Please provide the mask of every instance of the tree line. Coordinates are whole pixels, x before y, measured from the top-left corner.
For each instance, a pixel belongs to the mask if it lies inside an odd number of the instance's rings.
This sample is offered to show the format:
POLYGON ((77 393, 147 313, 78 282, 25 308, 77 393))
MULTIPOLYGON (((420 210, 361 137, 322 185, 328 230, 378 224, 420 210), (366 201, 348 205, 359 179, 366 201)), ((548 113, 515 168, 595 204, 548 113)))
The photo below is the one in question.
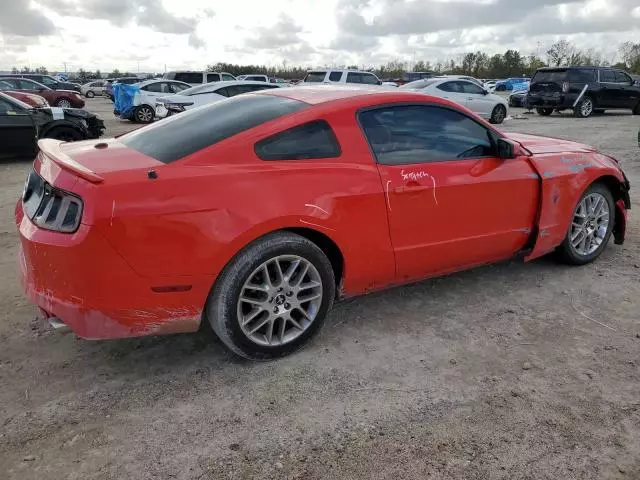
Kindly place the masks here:
MULTIPOLYGON (((355 65, 343 66, 338 68, 369 70, 382 79, 400 78, 406 71, 429 71, 439 74, 453 74, 468 75, 478 78, 503 78, 521 76, 531 77, 539 67, 571 65, 578 66, 611 66, 625 70, 633 74, 640 74, 640 43, 626 42, 618 46, 618 63, 611 63, 599 52, 592 49, 582 50, 566 40, 561 40, 552 45, 546 52, 546 59, 534 54, 524 55, 517 50, 510 49, 501 54, 490 55, 482 51, 465 53, 452 60, 434 62, 422 60, 412 63, 396 60, 374 68, 367 68, 355 65)), ((219 62, 207 66, 207 71, 226 72, 236 76, 249 73, 260 74, 290 80, 303 78, 312 67, 290 66, 285 63, 281 66, 247 65, 219 62)), ((82 82, 104 77, 100 71, 90 72, 80 68, 70 79, 82 82)), ((33 70, 27 68, 13 69, 13 73, 49 73, 45 67, 39 67, 33 70)), ((136 75, 129 72, 121 72, 116 68, 105 77, 116 78, 136 75)))

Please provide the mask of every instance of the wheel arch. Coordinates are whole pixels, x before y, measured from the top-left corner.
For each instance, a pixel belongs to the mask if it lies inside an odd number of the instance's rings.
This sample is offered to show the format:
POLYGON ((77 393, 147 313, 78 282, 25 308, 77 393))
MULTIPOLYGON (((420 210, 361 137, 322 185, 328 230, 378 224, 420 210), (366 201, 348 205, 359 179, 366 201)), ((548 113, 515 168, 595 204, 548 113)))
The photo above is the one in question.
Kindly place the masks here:
POLYGON ((39 138, 45 138, 46 135, 57 128, 72 128, 80 133, 87 138, 87 131, 77 124, 71 121, 64 119, 66 120, 57 120, 49 123, 40 131, 39 138))
POLYGON ((604 175, 594 180, 591 185, 596 184, 603 184, 611 193, 614 200, 616 211, 613 233, 615 243, 619 245, 623 244, 626 231, 626 217, 624 214, 624 209, 630 209, 630 199, 627 184, 622 182, 616 177, 612 175, 604 175))

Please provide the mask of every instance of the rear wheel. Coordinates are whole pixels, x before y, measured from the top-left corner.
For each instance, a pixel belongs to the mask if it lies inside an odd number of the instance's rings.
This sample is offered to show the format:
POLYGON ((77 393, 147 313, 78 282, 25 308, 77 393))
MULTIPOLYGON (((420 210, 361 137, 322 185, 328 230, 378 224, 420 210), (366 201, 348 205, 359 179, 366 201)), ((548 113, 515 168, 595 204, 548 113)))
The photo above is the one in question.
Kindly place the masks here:
POLYGON ((89 98, 93 98, 95 95, 93 91, 89 90, 88 90, 86 94, 86 97, 89 98))
POLYGON ((608 243, 612 233, 615 222, 615 205, 613 197, 610 191, 605 185, 597 183, 592 185, 582 196, 574 210, 570 225, 565 239, 558 249, 558 253, 562 261, 575 265, 581 265, 592 262, 602 253, 608 243))
POLYGON ((75 129, 71 127, 61 126, 63 127, 56 127, 47 132, 44 136, 44 138, 50 138, 68 142, 76 141, 85 139, 85 137, 82 133, 75 129))
POLYGON ((69 99, 65 98, 61 98, 56 102, 56 106, 63 108, 71 108, 71 102, 69 99))
POLYGON ((589 97, 584 96, 576 106, 573 111, 575 117, 581 118, 585 118, 589 117, 593 114, 594 110, 594 105, 593 100, 589 97))
POLYGON ((536 108, 536 110, 537 113, 542 116, 549 116, 553 113, 554 109, 552 108, 544 107, 540 107, 536 108))
POLYGON ((206 315, 214 331, 225 345, 236 354, 252 360, 266 360, 287 355, 302 347, 321 327, 332 304, 335 294, 335 280, 331 263, 319 247, 305 238, 292 233, 276 232, 257 240, 244 249, 227 265, 218 279, 207 301, 206 315))
POLYGON ((505 120, 507 111, 504 105, 500 104, 495 106, 492 112, 490 120, 490 123, 495 124, 500 124, 505 120))
POLYGON ((135 108, 134 114, 134 121, 138 123, 150 123, 153 121, 155 113, 151 107, 147 105, 142 105, 135 108))

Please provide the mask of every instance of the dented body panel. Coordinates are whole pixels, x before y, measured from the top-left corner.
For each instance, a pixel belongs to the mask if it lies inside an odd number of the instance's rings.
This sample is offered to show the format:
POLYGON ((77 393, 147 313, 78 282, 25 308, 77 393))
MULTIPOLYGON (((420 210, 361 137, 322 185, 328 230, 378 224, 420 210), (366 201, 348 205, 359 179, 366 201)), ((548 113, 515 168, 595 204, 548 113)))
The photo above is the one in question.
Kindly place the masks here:
MULTIPOLYGON (((509 258, 525 252, 528 260, 547 253, 562 242, 578 198, 591 183, 605 176, 623 184, 626 180, 614 161, 585 145, 540 137, 508 134, 518 147, 515 158, 490 157, 406 165, 378 165, 356 118, 359 109, 401 102, 439 104, 473 114, 448 102, 417 93, 321 89, 279 89, 261 94, 289 96, 309 103, 309 107, 240 133, 168 165, 128 148, 117 140, 44 146, 34 163, 34 170, 49 184, 83 199, 82 221, 77 231, 71 234, 42 230, 24 215, 22 201, 16 206, 16 223, 20 236, 19 270, 26 295, 48 316, 59 318, 83 338, 98 339, 195 331, 199 327, 209 292, 228 261, 253 241, 278 229, 321 236, 336 246, 343 258, 340 295, 353 296, 407 282, 509 258), (264 161, 256 156, 255 143, 274 134, 319 118, 329 122, 341 147, 340 158, 308 160, 264 161)), ((624 238, 624 218, 620 218, 615 239, 624 238)), ((487 123, 476 119, 496 136, 505 136, 487 123)), ((620 197, 617 207, 624 216, 628 205, 620 197)))

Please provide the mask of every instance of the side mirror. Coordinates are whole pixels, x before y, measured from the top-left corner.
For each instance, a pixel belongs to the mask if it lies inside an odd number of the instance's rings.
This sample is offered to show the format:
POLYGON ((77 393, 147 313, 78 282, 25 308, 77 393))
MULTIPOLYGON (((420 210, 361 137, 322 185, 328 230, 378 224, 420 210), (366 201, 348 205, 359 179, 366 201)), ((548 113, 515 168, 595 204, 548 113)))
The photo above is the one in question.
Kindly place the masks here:
POLYGON ((483 95, 488 95, 490 93, 487 89, 483 89, 483 95))
POLYGON ((506 139, 502 138, 498 138, 497 143, 497 154, 498 158, 505 159, 511 159, 516 158, 516 154, 518 150, 517 146, 513 141, 506 139))

